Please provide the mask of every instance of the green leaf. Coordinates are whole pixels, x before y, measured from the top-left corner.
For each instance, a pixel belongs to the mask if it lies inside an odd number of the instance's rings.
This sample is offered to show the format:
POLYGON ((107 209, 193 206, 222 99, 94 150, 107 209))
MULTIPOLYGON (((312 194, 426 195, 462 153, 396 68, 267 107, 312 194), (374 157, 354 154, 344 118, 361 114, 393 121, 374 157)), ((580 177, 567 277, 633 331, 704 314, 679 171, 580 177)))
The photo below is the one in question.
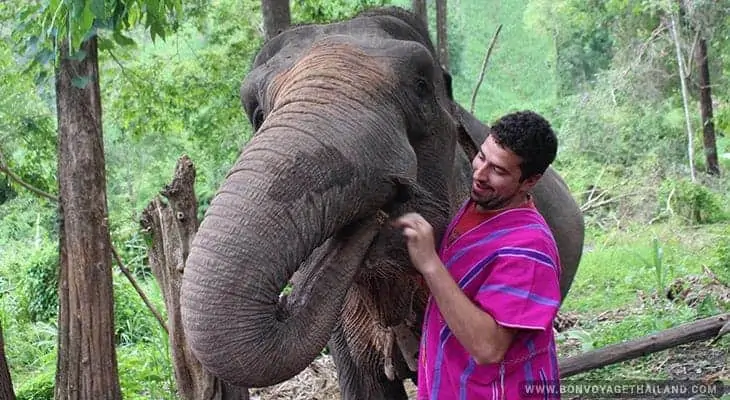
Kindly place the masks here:
POLYGON ((84 8, 81 17, 81 23, 80 25, 81 29, 81 33, 85 35, 89 30, 92 26, 94 19, 94 14, 91 9, 89 3, 87 3, 84 8))
POLYGON ((116 46, 114 46, 114 41, 110 40, 109 38, 103 37, 98 37, 98 46, 99 50, 107 50, 112 49, 116 46))
POLYGON ((123 35, 120 31, 114 31, 113 36, 114 40, 119 44, 123 46, 130 46, 135 44, 134 40, 128 37, 123 35))
POLYGON ((72 85, 77 88, 82 89, 84 89, 89 82, 91 81, 90 77, 86 76, 77 76, 73 78, 72 79, 72 85))
POLYGON ((91 0, 90 3, 90 8, 92 12, 97 19, 103 19, 105 15, 105 1, 103 0, 91 0))

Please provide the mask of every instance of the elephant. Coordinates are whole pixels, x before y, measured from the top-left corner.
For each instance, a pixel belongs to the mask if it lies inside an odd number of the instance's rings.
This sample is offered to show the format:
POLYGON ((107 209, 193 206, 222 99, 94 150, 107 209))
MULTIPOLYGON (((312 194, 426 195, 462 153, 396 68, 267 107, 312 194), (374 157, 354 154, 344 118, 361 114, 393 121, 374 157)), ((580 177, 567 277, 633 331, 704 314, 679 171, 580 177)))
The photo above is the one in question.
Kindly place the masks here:
MULTIPOLYGON (((271 386, 297 375, 327 348, 335 361, 342 399, 407 399, 404 381, 416 379, 421 323, 429 293, 409 259, 404 237, 388 222, 406 212, 417 211, 432 224, 438 244, 451 218, 470 193, 472 157, 490 129, 453 99, 451 75, 440 65, 426 25, 408 10, 396 7, 371 8, 343 21, 293 26, 264 43, 239 87, 241 104, 254 132, 215 194, 188 251, 181 290, 181 313, 187 344, 206 370, 234 385, 249 388, 271 386)), ((561 293, 567 295, 580 260, 585 235, 582 214, 560 175, 551 166, 532 193, 555 236, 561 259, 561 293)))

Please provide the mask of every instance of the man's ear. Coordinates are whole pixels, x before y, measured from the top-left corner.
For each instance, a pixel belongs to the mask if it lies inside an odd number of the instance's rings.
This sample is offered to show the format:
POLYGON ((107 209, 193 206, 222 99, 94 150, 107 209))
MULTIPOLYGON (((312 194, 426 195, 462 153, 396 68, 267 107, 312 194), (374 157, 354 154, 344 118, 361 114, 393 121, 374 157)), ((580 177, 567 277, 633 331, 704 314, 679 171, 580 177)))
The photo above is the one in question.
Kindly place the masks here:
POLYGON ((539 180, 542 176, 542 174, 536 174, 522 181, 521 185, 521 189, 525 192, 529 191, 537 184, 539 180))

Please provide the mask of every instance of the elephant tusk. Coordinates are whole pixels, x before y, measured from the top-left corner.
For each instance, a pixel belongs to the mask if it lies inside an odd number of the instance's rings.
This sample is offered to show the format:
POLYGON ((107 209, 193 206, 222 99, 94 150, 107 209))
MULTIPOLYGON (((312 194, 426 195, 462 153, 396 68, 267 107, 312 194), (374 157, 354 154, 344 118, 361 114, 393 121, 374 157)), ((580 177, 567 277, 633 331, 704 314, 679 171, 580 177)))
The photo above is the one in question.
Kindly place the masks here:
POLYGON ((396 342, 403 357, 409 368, 412 372, 416 372, 418 368, 418 361, 417 361, 419 346, 419 341, 418 339, 409 327, 402 323, 393 328, 395 335, 396 342))
POLYGON ((384 372, 387 378, 392 381, 395 380, 395 370, 393 362, 392 351, 394 344, 394 334, 392 328, 386 328, 384 333, 385 341, 383 350, 384 360, 384 372))

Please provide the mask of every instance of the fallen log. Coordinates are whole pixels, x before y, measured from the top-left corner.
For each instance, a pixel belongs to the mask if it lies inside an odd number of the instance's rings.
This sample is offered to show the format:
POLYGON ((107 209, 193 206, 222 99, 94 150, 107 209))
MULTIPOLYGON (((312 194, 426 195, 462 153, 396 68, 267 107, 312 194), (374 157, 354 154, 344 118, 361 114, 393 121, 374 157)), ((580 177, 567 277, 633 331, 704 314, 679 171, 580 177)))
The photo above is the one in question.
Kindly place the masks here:
POLYGON ((560 374, 563 378, 624 361, 636 358, 691 342, 710 339, 718 335, 720 330, 730 319, 730 313, 727 313, 688 323, 637 339, 622 343, 607 346, 603 348, 591 351, 578 355, 565 358, 559 361, 560 374))

